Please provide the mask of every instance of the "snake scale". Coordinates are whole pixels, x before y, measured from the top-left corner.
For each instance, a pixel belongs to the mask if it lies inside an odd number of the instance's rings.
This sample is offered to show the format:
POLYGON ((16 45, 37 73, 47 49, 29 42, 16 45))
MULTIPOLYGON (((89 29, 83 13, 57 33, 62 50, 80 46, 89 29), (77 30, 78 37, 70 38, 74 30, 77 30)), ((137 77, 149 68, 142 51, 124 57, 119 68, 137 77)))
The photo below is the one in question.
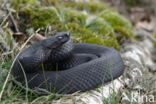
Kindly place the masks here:
POLYGON ((31 89, 38 89, 36 88, 44 89, 51 92, 68 94, 73 93, 79 91, 85 91, 93 89, 101 85, 111 81, 121 76, 124 70, 124 65, 121 57, 119 53, 113 49, 111 48, 106 47, 94 44, 82 43, 77 43, 73 44, 71 41, 70 36, 68 32, 57 32, 56 35, 50 37, 39 42, 37 42, 26 48, 21 52, 15 61, 15 64, 14 64, 11 72, 14 77, 16 81, 20 82, 22 85, 26 87, 26 85, 31 89))

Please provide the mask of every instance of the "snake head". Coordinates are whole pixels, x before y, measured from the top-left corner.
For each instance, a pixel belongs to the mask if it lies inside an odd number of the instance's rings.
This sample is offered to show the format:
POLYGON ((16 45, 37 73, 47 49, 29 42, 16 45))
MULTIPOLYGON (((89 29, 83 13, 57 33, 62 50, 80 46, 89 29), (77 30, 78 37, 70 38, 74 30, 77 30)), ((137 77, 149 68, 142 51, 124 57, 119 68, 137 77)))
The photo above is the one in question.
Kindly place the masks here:
POLYGON ((68 32, 59 32, 55 33, 55 35, 50 37, 47 39, 43 40, 42 45, 46 48, 50 49, 54 49, 61 46, 70 40, 70 33, 68 32))

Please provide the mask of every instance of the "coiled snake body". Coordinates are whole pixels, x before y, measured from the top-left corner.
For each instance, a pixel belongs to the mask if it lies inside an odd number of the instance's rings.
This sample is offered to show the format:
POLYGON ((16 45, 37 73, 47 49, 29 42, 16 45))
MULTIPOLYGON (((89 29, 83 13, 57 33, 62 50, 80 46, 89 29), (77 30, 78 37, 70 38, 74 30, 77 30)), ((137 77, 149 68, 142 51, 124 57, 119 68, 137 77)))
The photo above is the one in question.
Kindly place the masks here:
POLYGON ((32 89, 38 89, 36 88, 44 89, 48 91, 59 93, 73 93, 77 91, 84 91, 89 90, 95 88, 112 80, 119 77, 123 72, 124 71, 124 67, 123 62, 118 52, 111 48, 104 47, 99 45, 83 43, 73 44, 71 43, 69 34, 65 32, 59 32, 54 36, 50 37, 37 43, 33 44, 29 47, 22 51, 20 55, 18 57, 12 69, 12 74, 18 82, 22 83, 23 86, 27 86, 32 89))

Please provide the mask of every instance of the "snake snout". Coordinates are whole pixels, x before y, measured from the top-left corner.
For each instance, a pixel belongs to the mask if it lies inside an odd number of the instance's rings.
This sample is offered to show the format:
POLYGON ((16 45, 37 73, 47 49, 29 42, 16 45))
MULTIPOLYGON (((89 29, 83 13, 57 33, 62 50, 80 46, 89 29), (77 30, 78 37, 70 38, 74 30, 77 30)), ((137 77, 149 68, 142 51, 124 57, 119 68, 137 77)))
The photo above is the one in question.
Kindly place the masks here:
POLYGON ((55 35, 50 37, 50 38, 47 39, 42 42, 42 43, 44 46, 45 47, 52 49, 57 48, 61 46, 70 40, 70 33, 68 32, 59 32, 55 33, 55 35))

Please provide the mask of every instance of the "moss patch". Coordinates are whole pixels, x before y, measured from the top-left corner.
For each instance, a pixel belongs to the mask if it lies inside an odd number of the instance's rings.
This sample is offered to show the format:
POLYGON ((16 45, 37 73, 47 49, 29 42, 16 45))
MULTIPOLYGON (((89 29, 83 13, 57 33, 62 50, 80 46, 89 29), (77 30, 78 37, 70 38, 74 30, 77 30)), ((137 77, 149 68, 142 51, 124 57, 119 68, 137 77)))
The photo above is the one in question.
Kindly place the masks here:
POLYGON ((93 32, 88 29, 84 27, 80 27, 78 24, 72 23, 70 23, 66 26, 68 26, 68 28, 72 34, 73 38, 75 42, 82 42, 91 43, 100 44, 105 46, 112 47, 116 49, 119 49, 119 45, 115 37, 115 35, 114 37, 112 33, 112 36, 109 35, 105 37, 102 37, 105 35, 97 35, 97 33, 95 32, 93 32))
POLYGON ((99 17, 94 17, 93 19, 89 19, 87 23, 86 24, 87 29, 88 29, 93 32, 97 34, 98 35, 107 36, 112 35, 110 36, 114 36, 114 30, 108 22, 103 19, 99 17))
POLYGON ((95 2, 92 1, 88 2, 65 2, 62 4, 66 7, 68 7, 76 9, 82 11, 84 10, 88 12, 89 13, 95 13, 95 14, 100 12, 104 10, 109 8, 110 10, 110 8, 103 3, 99 2, 95 2))
POLYGON ((99 16, 107 21, 114 27, 119 27, 117 26, 128 28, 126 29, 131 29, 132 27, 130 22, 122 16, 120 15, 116 12, 115 12, 108 10, 104 10, 106 11, 101 11, 103 12, 99 13, 99 16))
MULTIPOLYGON (((43 28, 41 29, 45 30, 47 26, 51 26, 52 30, 59 31, 70 31, 75 42, 83 42, 94 43, 103 45, 115 48, 115 49, 119 49, 119 45, 115 35, 115 32, 120 32, 123 36, 124 38, 131 39, 133 35, 131 31, 132 27, 129 21, 127 20, 116 12, 107 7, 105 4, 96 2, 62 2, 54 0, 50 0, 42 1, 42 3, 38 3, 31 0, 27 2, 23 0, 22 4, 28 4, 32 6, 27 6, 18 10, 18 12, 20 19, 20 23, 21 31, 24 31, 29 28, 34 28, 35 31, 39 28, 43 28), (49 5, 47 4, 54 5, 48 7, 44 4, 49 5), (90 18, 91 16, 96 17, 91 19, 90 18), (33 6, 32 3, 36 3, 33 6), (87 13, 86 13, 82 11, 87 11, 87 13)), ((14 0, 16 2, 11 4, 15 4, 20 1, 18 0, 14 0)))
POLYGON ((40 2, 37 0, 11 0, 10 3, 11 1, 11 5, 15 10, 19 11, 21 8, 25 7, 29 7, 34 6, 32 7, 37 6, 39 6, 40 2))
POLYGON ((59 8, 60 16, 61 17, 63 21, 62 22, 66 24, 67 23, 71 22, 76 23, 82 26, 84 26, 86 21, 87 15, 86 15, 82 12, 70 9, 66 8, 59 8))
POLYGON ((120 38, 126 38, 124 39, 134 40, 135 38, 131 30, 129 30, 123 27, 118 26, 118 27, 113 28, 115 29, 115 32, 119 33, 121 35, 120 38))
POLYGON ((36 8, 32 7, 34 8, 23 8, 23 9, 19 11, 19 17, 20 15, 21 19, 23 19, 22 23, 24 23, 21 25, 26 24, 26 27, 24 28, 34 27, 36 29, 40 28, 44 28, 48 25, 51 25, 55 23, 58 23, 59 19, 55 11, 55 8, 52 7, 48 8, 44 7, 36 8))

